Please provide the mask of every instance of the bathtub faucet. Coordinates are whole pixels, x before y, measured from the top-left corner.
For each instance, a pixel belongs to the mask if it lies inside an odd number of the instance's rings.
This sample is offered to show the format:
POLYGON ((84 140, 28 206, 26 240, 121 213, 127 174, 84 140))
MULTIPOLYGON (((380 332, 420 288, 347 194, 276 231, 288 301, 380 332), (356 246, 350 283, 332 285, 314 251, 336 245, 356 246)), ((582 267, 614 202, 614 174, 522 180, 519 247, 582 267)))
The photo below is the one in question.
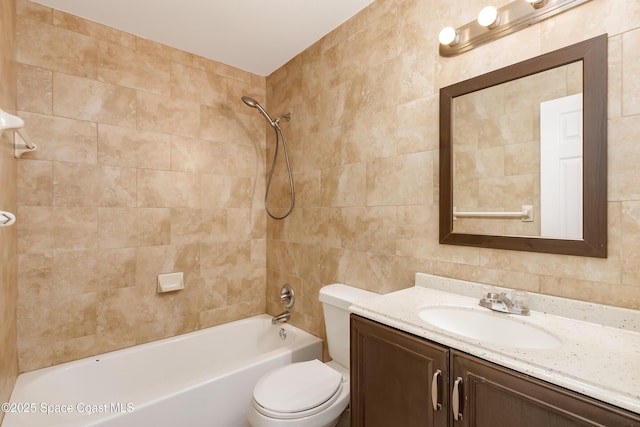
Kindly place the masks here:
POLYGON ((290 317, 290 311, 286 311, 282 313, 273 317, 271 321, 272 325, 275 325, 279 323, 283 323, 288 321, 290 317))

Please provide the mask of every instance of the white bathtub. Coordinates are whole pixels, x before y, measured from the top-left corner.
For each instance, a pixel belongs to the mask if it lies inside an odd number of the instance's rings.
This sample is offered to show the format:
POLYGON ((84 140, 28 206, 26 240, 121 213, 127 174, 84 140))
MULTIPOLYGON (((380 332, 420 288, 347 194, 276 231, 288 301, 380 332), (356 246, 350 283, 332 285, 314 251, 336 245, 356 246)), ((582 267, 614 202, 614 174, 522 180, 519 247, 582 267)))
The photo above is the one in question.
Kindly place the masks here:
POLYGON ((261 315, 178 336, 22 374, 18 377, 9 405, 1 408, 6 412, 2 427, 48 426, 119 427, 201 427, 247 427, 246 411, 250 404, 254 385, 261 376, 276 367, 293 362, 322 358, 321 340, 289 324, 271 325, 270 316, 261 315), (287 332, 284 340, 279 336, 281 328, 287 332))

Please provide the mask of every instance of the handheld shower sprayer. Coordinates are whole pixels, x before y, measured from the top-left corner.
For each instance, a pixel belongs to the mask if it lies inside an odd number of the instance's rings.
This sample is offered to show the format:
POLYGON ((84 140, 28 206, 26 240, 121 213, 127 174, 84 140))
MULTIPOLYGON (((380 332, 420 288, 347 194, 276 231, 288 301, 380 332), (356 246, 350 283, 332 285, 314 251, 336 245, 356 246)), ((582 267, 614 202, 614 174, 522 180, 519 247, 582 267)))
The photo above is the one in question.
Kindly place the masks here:
POLYGON ((270 125, 274 128, 276 135, 276 146, 273 160, 266 187, 264 201, 265 210, 270 217, 277 220, 281 220, 290 215, 294 207, 295 201, 294 186, 292 174, 284 135, 279 125, 280 120, 285 119, 288 121, 292 118, 290 113, 279 115, 274 121, 269 115, 263 107, 253 98, 246 96, 242 96, 241 98, 244 103, 250 107, 255 108, 262 114, 270 125), (287 212, 282 216, 275 216, 270 210, 268 203, 268 196, 278 154, 279 140, 279 134, 281 138, 283 146, 286 164, 287 165, 291 196, 290 201, 290 206, 287 212))
POLYGON ((246 96, 242 96, 242 101, 247 105, 253 108, 256 108, 266 119, 272 127, 276 127, 277 122, 271 119, 271 118, 264 108, 254 99, 250 97, 246 96))

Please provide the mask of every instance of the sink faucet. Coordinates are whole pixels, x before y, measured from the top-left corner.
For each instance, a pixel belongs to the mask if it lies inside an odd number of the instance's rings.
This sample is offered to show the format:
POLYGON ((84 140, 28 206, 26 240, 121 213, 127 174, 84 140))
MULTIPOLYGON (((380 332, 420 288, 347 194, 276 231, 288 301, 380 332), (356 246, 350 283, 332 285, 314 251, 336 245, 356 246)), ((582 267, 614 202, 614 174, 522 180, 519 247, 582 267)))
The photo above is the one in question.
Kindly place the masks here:
POLYGON ((287 311, 273 317, 271 321, 272 325, 275 325, 279 323, 283 323, 288 321, 290 317, 290 313, 287 309, 287 311))
POLYGON ((523 305, 515 305, 507 295, 505 292, 498 293, 492 292, 488 292, 482 296, 479 302, 480 306, 496 311, 512 314, 523 315, 529 315, 530 312, 529 308, 523 305))

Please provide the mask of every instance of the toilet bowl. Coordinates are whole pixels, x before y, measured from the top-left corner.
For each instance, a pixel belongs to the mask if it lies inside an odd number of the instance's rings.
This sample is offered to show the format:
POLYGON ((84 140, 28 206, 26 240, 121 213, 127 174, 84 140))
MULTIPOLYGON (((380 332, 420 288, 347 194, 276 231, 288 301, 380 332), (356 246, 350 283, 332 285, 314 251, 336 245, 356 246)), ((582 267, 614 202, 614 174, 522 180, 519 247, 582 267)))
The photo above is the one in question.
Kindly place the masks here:
POLYGON ((317 360, 307 362, 294 363, 275 370, 263 376, 256 385, 248 418, 250 424, 255 427, 275 427, 279 426, 298 427, 331 427, 335 426, 341 414, 346 408, 349 402, 349 371, 334 362, 323 363, 317 360))
POLYGON ((329 353, 334 360, 324 363, 318 360, 294 363, 274 370, 263 376, 254 387, 252 402, 248 410, 247 418, 252 427, 332 427, 336 425, 342 413, 348 405, 350 396, 349 367, 349 315, 348 308, 352 303, 378 295, 371 292, 340 284, 334 284, 323 287, 320 292, 320 300, 323 306, 329 353))

